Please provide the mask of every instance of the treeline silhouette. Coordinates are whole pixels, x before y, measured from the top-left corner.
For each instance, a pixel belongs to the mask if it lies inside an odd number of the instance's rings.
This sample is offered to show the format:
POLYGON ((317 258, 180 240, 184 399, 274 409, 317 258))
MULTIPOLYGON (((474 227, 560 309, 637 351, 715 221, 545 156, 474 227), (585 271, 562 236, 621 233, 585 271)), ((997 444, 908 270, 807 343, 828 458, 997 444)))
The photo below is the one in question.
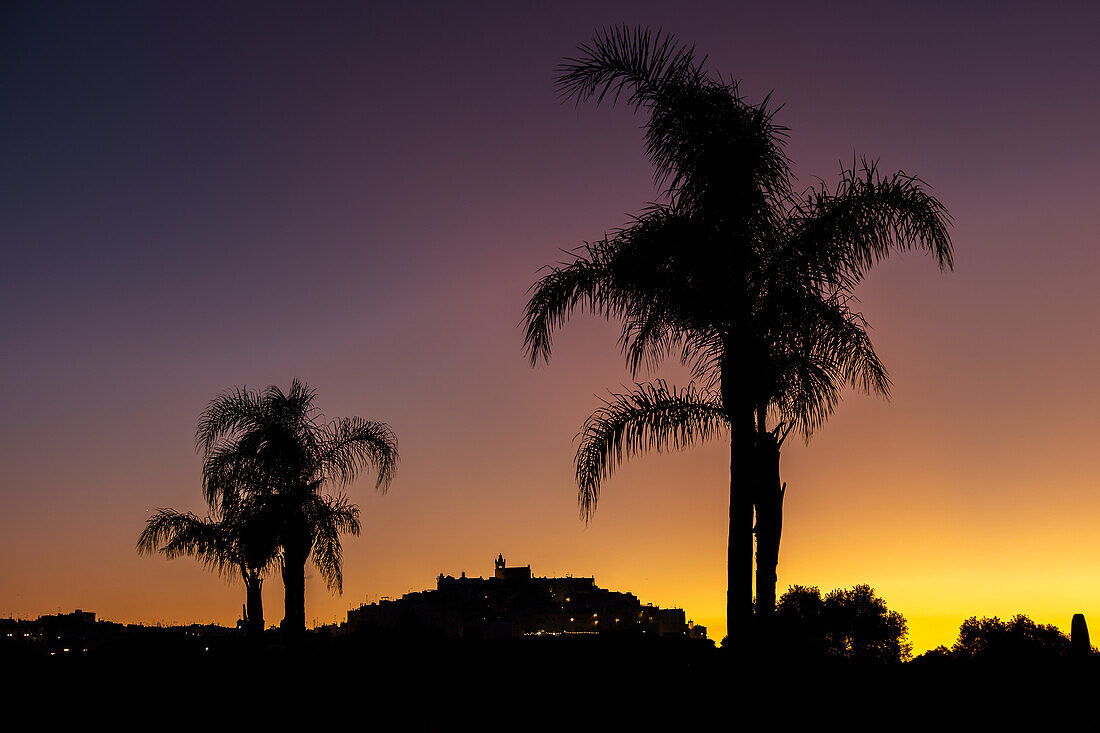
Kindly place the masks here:
MULTIPOLYGON (((215 625, 148 626, 97 619, 94 613, 79 610, 73 613, 42 616, 35 620, 0 619, 0 654, 7 659, 57 658, 140 659, 168 656, 193 659, 278 658, 284 650, 308 651, 319 658, 350 659, 362 651, 393 660, 404 655, 488 661, 499 655, 521 654, 526 650, 548 663, 574 655, 649 655, 649 662, 692 667, 738 658, 728 639, 721 645, 684 634, 645 634, 639 627, 613 628, 598 634, 488 638, 481 634, 449 635, 441 626, 421 623, 412 615, 392 628, 345 623, 309 629, 294 647, 280 628, 269 629, 263 650, 254 647, 248 627, 228 628, 215 625)), ((1075 615, 1069 637, 1056 626, 1037 624, 1021 613, 1008 620, 972 617, 962 622, 953 647, 939 646, 912 659, 906 619, 864 584, 823 594, 815 587, 793 586, 780 597, 775 617, 775 631, 755 658, 764 663, 861 666, 917 665, 986 662, 1000 663, 1085 660, 1100 669, 1100 652, 1091 646, 1084 616, 1075 615)))
POLYGON ((1079 658, 1095 657, 1100 652, 1091 646, 1082 615, 1075 616, 1072 637, 1065 634, 1052 624, 1037 624, 1024 614, 1018 614, 1007 621, 1002 621, 997 617, 969 618, 960 626, 958 639, 951 648, 942 645, 926 652, 913 660, 917 664, 940 664, 948 662, 977 662, 1006 663, 1047 661, 1072 657, 1079 658))
POLYGON ((774 646, 768 651, 777 657, 804 661, 829 659, 874 664, 908 662, 919 665, 959 662, 1020 663, 1090 657, 1100 664, 1100 652, 1091 646, 1084 616, 1078 613, 1072 620, 1072 633, 1068 636, 1055 625, 1036 623, 1024 614, 1018 614, 1006 622, 994 617, 972 617, 961 622, 957 640, 951 648, 940 646, 913 657, 906 619, 900 612, 890 610, 869 585, 858 585, 848 589, 837 589, 823 596, 817 587, 792 586, 780 599, 777 606, 775 633, 768 639, 774 646))

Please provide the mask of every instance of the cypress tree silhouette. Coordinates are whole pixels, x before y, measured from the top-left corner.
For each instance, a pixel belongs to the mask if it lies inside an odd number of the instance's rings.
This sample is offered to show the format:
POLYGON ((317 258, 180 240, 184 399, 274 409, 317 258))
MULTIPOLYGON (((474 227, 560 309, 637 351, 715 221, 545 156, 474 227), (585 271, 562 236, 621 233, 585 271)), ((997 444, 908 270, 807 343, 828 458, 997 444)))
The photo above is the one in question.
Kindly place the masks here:
POLYGON ((1075 657, 1086 657, 1092 654, 1092 649, 1088 630, 1085 618, 1083 614, 1078 613, 1073 616, 1071 622, 1071 654, 1075 657))

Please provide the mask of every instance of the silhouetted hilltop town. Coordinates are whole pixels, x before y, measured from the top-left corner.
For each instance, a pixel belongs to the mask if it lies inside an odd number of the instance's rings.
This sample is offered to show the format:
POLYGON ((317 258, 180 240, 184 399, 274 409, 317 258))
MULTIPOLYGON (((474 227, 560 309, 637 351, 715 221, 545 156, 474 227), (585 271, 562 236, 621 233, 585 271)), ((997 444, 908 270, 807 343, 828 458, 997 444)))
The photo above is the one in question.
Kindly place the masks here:
POLYGON ((536 635, 579 635, 619 632, 706 639, 706 627, 686 621, 684 610, 643 604, 633 594, 602 589, 595 584, 594 577, 534 577, 530 566, 508 567, 502 554, 496 559, 493 576, 486 578, 439 574, 436 589, 409 593, 396 600, 384 600, 350 610, 342 631, 353 633, 394 633, 442 635, 447 638, 506 638, 536 635))

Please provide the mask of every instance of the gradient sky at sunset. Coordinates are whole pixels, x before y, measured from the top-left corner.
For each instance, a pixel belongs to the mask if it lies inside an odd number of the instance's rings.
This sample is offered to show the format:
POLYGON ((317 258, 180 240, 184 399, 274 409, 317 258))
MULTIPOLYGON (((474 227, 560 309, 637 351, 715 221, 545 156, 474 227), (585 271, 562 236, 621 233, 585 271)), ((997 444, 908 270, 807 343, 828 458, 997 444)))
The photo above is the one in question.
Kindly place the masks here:
MULTIPOLYGON (((1093 4, 1046 4, 594 3, 285 4, 25 2, 0 9, 0 377, 6 399, 0 415, 0 616, 30 617, 78 607, 126 622, 235 622, 244 595, 193 562, 136 556, 134 544, 150 511, 166 506, 203 513, 193 432, 200 411, 221 389, 304 380, 317 388, 323 412, 387 421, 399 436, 402 461, 390 493, 381 497, 364 478, 348 491, 362 506, 363 536, 345 540, 345 595, 329 597, 315 571, 307 584, 307 620, 332 623, 361 602, 433 586, 438 573, 487 575, 498 552, 541 575, 577 574, 659 605, 679 607, 723 636, 729 447, 720 444, 632 461, 607 483, 593 522, 579 520, 572 471, 575 433, 606 391, 631 385, 612 326, 582 314, 560 332, 551 364, 532 369, 524 358, 519 320, 538 267, 617 226, 658 196, 641 144, 640 120, 626 108, 562 105, 552 87, 556 65, 599 28, 622 23, 664 27, 709 55, 709 68, 737 78, 752 101, 773 90, 802 185, 834 181, 841 162, 864 154, 927 180, 955 218, 956 270, 946 275, 918 253, 894 258, 873 272, 858 294, 895 385, 890 403, 852 394, 809 445, 793 440, 783 454, 788 493, 778 582, 832 588, 867 582, 908 618, 917 651, 953 640, 964 617, 1024 613, 1067 630, 1076 611, 1100 624, 1099 295, 1100 66, 1094 41, 1100 15, 1093 4)), ((276 574, 264 584, 267 621, 281 619, 281 585, 276 574)), ((658 374, 680 382, 685 374, 673 364, 658 374)))

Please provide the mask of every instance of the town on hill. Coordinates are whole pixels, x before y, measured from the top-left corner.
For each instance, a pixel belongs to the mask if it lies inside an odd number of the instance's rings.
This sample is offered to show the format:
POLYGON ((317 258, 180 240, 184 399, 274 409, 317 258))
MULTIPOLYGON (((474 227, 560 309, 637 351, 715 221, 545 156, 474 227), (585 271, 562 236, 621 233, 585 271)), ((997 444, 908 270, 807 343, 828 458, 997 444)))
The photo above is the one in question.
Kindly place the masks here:
POLYGON ((706 628, 686 620, 684 610, 643 604, 632 593, 607 590, 596 586, 594 577, 534 577, 530 566, 508 567, 502 553, 495 561, 494 574, 488 578, 438 575, 436 589, 409 593, 399 599, 383 600, 351 610, 341 630, 348 632, 414 632, 421 630, 451 638, 503 638, 534 635, 581 635, 612 631, 706 639, 706 628))

